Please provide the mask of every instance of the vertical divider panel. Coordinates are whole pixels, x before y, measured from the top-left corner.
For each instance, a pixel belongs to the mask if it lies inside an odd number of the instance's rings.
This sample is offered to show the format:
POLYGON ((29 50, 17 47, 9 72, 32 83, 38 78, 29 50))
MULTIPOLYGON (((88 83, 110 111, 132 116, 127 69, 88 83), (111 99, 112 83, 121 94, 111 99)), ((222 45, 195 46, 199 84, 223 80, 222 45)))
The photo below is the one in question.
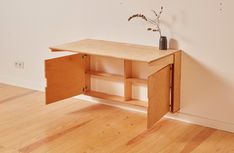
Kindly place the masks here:
POLYGON ((92 90, 91 89, 91 76, 88 72, 90 71, 90 55, 85 55, 85 73, 86 71, 85 76, 85 88, 86 86, 85 92, 92 90))
POLYGON ((128 60, 124 60, 124 98, 127 102, 127 100, 131 100, 132 98, 132 83, 130 79, 128 79, 132 77, 132 61, 128 60))

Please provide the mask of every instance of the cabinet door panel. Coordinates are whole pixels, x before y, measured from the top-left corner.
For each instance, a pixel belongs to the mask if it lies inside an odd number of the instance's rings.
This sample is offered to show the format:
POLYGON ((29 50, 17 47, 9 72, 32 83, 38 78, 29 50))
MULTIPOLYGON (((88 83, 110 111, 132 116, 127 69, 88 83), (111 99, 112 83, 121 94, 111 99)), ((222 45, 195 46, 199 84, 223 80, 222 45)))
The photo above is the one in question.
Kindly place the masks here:
POLYGON ((45 61, 45 73, 47 81, 46 94, 46 104, 54 103, 55 102, 61 100, 78 95, 82 93, 83 93, 83 89, 85 85, 85 63, 84 56, 81 54, 73 54, 75 55, 71 55, 57 58, 51 59, 45 61))
POLYGON ((155 73, 148 78, 148 96, 149 100, 148 109, 148 128, 150 128, 159 120, 169 111, 170 106, 170 66, 168 66, 164 68, 155 73))

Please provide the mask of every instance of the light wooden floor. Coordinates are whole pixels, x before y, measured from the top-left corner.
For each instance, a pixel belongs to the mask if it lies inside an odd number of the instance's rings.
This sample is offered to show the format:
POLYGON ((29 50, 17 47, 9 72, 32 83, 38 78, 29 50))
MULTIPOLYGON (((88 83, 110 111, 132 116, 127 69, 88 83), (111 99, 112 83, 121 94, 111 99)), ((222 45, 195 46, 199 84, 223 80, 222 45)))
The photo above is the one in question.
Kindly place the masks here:
POLYGON ((150 130, 146 131, 146 116, 140 113, 132 112, 112 107, 99 104, 94 104, 74 99, 70 99, 46 106, 44 103, 44 93, 7 85, 0 84, 0 153, 90 153, 217 153, 234 153, 234 134, 217 130, 166 119, 162 120, 150 130))

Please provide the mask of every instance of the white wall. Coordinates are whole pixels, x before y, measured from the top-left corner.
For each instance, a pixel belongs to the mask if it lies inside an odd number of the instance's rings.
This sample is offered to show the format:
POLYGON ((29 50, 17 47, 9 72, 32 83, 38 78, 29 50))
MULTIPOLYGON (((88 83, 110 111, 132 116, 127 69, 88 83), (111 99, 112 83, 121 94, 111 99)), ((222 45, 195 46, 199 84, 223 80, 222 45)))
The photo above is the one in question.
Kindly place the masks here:
POLYGON ((0 81, 32 88, 43 89, 44 85, 44 72, 43 63, 44 59, 55 56, 59 53, 49 53, 48 46, 81 39, 86 38, 96 38, 117 41, 150 45, 157 45, 158 39, 158 35, 146 31, 146 27, 143 22, 137 21, 128 23, 127 19, 132 13, 141 12, 151 16, 150 9, 159 9, 162 4, 165 8, 163 19, 163 28, 164 34, 178 42, 178 47, 184 51, 182 67, 182 106, 181 113, 173 117, 193 122, 234 132, 234 71, 232 67, 234 64, 234 49, 233 45, 234 25, 233 11, 234 1, 230 0, 158 0, 82 0, 22 0, 18 1, 12 0, 0 0, 0 81), (25 61, 25 66, 24 70, 15 69, 14 64, 16 60, 25 61))

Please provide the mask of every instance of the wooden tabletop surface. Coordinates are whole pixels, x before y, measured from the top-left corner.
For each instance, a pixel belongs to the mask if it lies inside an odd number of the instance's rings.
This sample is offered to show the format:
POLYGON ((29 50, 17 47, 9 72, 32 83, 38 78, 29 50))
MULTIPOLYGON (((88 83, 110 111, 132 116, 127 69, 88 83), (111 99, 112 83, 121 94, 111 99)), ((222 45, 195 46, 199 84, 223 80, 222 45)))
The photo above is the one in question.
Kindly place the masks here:
POLYGON ((132 44, 125 43, 115 42, 100 40, 88 39, 84 39, 86 40, 82 40, 51 47, 49 48, 53 51, 67 51, 81 53, 92 55, 104 56, 109 57, 136 61, 140 61, 150 63, 157 60, 175 53, 179 51, 180 50, 169 50, 163 51, 165 50, 159 50, 157 47, 132 44))

